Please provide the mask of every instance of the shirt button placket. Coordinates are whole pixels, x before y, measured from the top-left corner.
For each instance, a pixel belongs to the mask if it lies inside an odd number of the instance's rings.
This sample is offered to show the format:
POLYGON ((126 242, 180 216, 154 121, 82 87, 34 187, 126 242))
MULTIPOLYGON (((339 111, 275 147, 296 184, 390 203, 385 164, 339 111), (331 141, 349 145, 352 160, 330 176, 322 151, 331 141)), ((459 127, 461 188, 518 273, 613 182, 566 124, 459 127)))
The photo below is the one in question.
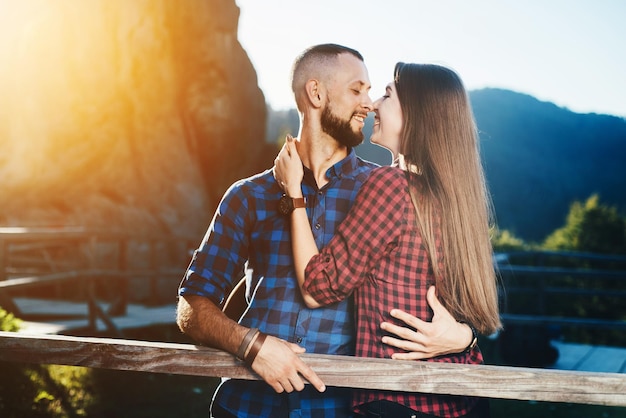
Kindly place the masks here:
POLYGON ((314 223, 312 223, 313 227, 313 233, 316 244, 321 248, 324 244, 324 235, 322 230, 322 226, 319 220, 322 216, 325 210, 325 193, 321 190, 317 190, 317 201, 312 214, 312 219, 314 223))

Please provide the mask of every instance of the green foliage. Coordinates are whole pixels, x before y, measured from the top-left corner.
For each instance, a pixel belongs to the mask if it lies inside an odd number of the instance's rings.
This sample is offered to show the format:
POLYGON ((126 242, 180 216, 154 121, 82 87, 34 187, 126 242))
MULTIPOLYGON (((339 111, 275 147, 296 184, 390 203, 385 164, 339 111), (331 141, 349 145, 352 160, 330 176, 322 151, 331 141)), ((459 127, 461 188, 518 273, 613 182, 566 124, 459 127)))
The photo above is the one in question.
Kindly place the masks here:
POLYGON ((0 362, 0 373, 2 377, 0 381, 0 416, 8 418, 35 417, 47 417, 60 418, 84 416, 88 416, 87 411, 94 400, 90 384, 90 370, 82 367, 25 365, 16 363, 8 363, 0 362))
POLYGON ((0 309, 0 331, 5 331, 14 332, 19 330, 21 323, 21 321, 12 314, 8 312, 1 308, 0 309))
MULTIPOLYGON (((598 194, 593 194, 585 201, 572 203, 564 225, 556 230, 545 239, 539 251, 528 252, 531 248, 520 248, 519 243, 506 230, 496 234, 493 241, 496 251, 509 252, 521 250, 525 252, 509 255, 510 264, 548 268, 555 267, 580 271, 607 270, 624 271, 626 264, 622 255, 626 253, 626 219, 620 216, 616 208, 601 204, 598 194), (612 256, 600 256, 608 253, 612 256)), ((545 315, 557 317, 588 318, 611 320, 621 320, 626 319, 622 295, 624 288, 623 281, 591 273, 585 278, 579 274, 545 275, 517 273, 513 275, 507 275, 504 286, 510 289, 518 289, 517 293, 509 293, 506 302, 506 312, 529 315, 545 315), (548 287, 552 291, 544 295, 541 290, 548 287), (557 293, 558 288, 564 293, 557 293)), ((616 329, 599 329, 595 327, 563 327, 562 336, 565 340, 583 343, 622 346, 626 345, 624 333, 616 329)))
POLYGON ((491 238, 492 245, 495 252, 502 252, 521 251, 526 250, 530 247, 523 240, 515 236, 508 230, 504 230, 496 229, 493 234, 491 238))
POLYGON ((611 254, 626 254, 626 220, 618 214, 617 209, 600 204, 598 195, 594 194, 583 203, 577 201, 572 204, 564 226, 555 231, 544 240, 543 248, 551 250, 565 250, 611 254))
MULTIPOLYGON (((219 379, 207 377, 148 373, 67 366, 48 365, 44 366, 0 361, 0 418, 67 418, 71 417, 122 418, 163 418, 176 416, 194 418, 206 417, 213 391, 219 383, 219 379)), ((182 335, 174 324, 164 327, 160 326, 139 330, 128 330, 129 339, 192 343, 182 335)))
MULTIPOLYGON (((47 366, 0 362, 0 416, 8 418, 35 417, 49 417, 60 418, 82 416, 87 416, 86 409, 93 401, 93 396, 90 392, 89 377, 89 369, 76 367, 51 365, 47 366)), ((15 332, 19 330, 21 323, 20 319, 0 308, 0 330, 4 331, 15 332)))

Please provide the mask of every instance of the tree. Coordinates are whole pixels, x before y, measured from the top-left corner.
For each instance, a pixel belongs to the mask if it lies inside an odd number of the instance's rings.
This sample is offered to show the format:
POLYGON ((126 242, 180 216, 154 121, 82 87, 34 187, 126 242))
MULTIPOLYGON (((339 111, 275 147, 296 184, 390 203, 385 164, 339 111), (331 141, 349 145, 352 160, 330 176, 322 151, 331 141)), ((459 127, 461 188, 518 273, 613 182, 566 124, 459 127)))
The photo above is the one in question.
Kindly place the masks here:
POLYGON ((496 229, 493 233, 491 239, 492 244, 494 251, 499 252, 523 251, 528 249, 528 245, 521 239, 515 236, 508 230, 504 230, 496 229))
POLYGON ((544 242, 544 248, 552 250, 567 250, 614 254, 626 254, 626 219, 620 216, 616 208, 599 204, 599 196, 595 193, 583 203, 577 201, 572 204, 564 226, 554 231, 544 242))

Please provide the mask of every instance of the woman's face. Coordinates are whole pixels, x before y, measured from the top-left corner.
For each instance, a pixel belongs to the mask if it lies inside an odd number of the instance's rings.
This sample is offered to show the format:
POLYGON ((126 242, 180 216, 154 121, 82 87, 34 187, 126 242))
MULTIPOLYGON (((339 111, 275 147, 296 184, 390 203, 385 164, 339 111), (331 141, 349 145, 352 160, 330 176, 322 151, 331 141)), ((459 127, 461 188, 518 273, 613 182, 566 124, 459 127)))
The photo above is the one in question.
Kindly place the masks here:
POLYGON ((398 156, 403 123, 403 119, 401 107, 396 90, 395 83, 391 82, 386 87, 385 95, 374 102, 375 121, 373 127, 372 135, 370 141, 389 150, 393 153, 394 158, 398 156))

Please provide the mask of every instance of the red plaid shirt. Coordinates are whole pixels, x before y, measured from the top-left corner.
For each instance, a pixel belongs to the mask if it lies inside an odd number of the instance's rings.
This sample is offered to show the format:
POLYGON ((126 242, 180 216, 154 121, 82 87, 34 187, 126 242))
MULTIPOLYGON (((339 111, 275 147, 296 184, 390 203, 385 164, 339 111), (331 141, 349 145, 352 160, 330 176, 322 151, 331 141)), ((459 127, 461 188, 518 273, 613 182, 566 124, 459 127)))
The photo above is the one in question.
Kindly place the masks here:
MULTIPOLYGON (((398 349, 381 343, 383 333, 379 324, 384 321, 405 325, 388 315, 391 309, 398 308, 427 321, 431 320, 433 314, 426 300, 427 289, 435 282, 426 249, 422 244, 422 236, 417 228, 415 212, 408 191, 407 172, 394 167, 381 167, 374 170, 361 188, 349 215, 339 227, 333 239, 307 264, 305 288, 319 303, 328 304, 342 300, 354 292, 356 309, 356 355, 362 357, 388 358, 398 349)), ((466 414, 475 404, 478 399, 461 396, 437 395, 403 392, 360 391, 355 391, 354 400, 355 410, 358 411, 358 405, 381 399, 385 399, 399 403, 418 411, 439 416, 455 417, 466 414)), ((477 364, 484 362, 480 352, 477 348, 469 353, 438 357, 430 361, 477 364)), ((441 231, 438 227, 434 234, 440 247, 441 231)))

